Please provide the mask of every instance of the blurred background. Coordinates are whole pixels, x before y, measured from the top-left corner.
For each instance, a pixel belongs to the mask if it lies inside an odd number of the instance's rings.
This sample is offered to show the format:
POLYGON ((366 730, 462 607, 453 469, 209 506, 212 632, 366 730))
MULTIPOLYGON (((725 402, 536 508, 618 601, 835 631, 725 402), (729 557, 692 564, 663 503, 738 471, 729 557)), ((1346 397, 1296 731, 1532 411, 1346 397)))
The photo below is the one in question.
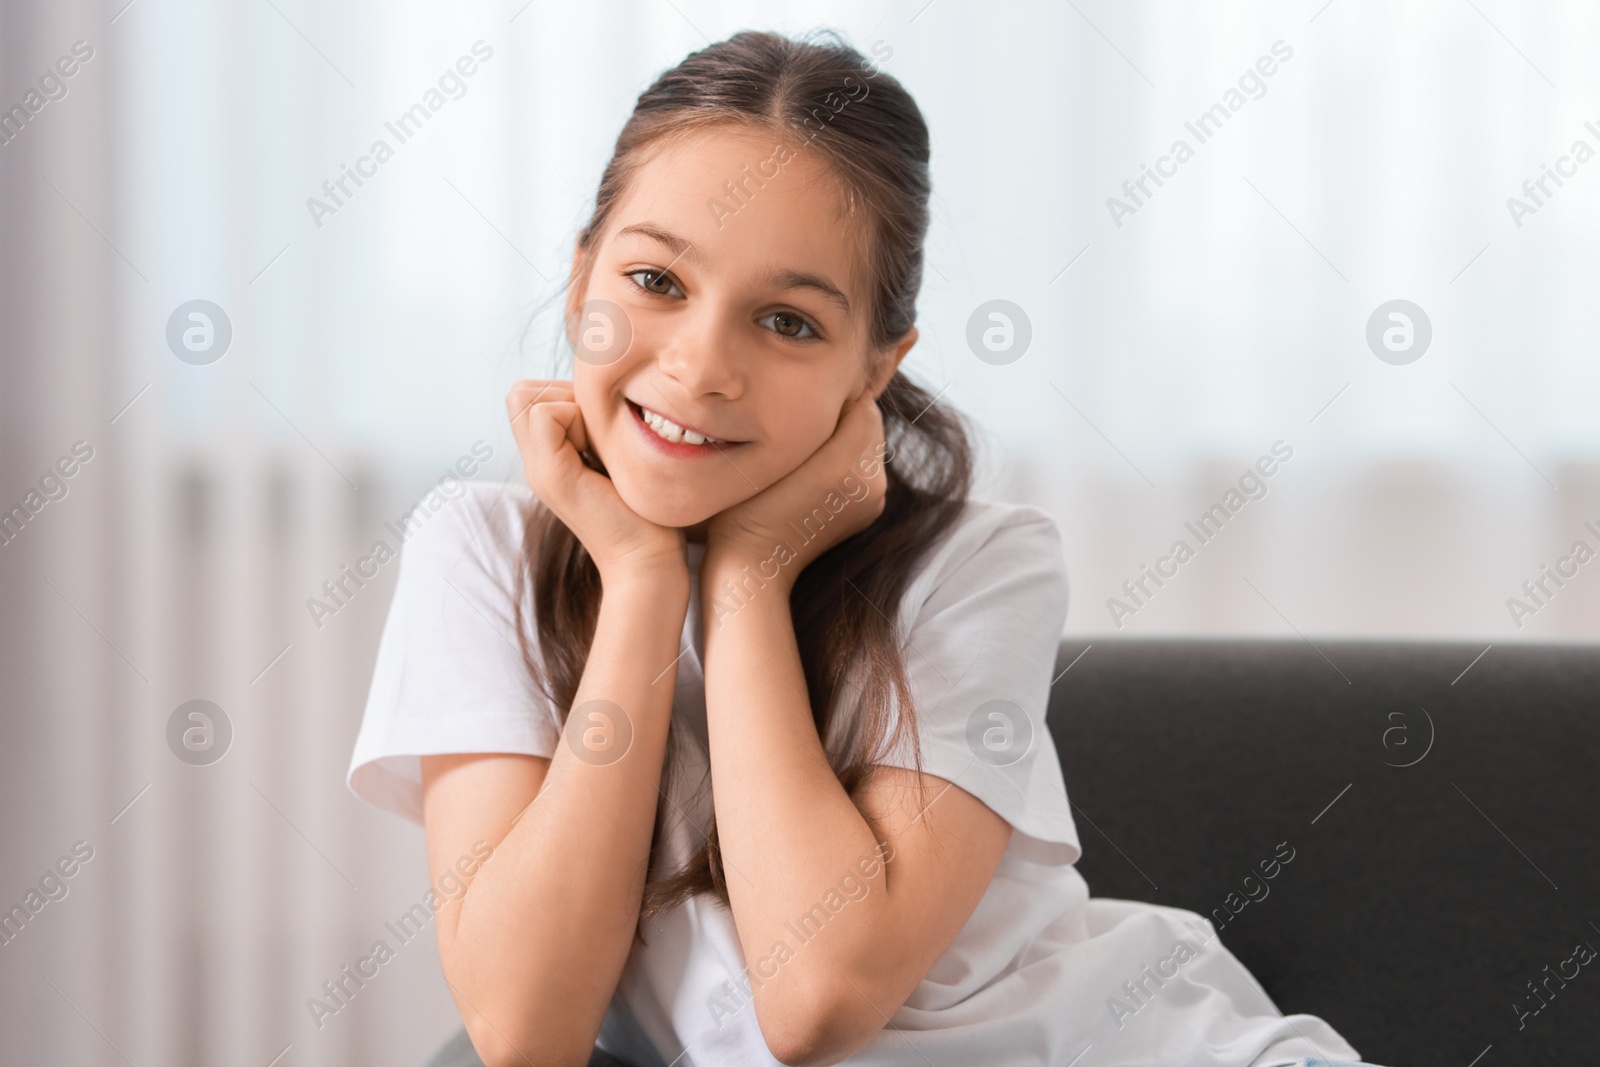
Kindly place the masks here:
POLYGON ((1581 2, 1314 0, 1196 5, 1173 2, 527 2, 313 4, 307 0, 5 0, 0 10, 0 677, 0 907, 28 907, 0 945, 0 1059, 12 1064, 419 1064, 457 1024, 429 933, 406 943, 334 1013, 312 1007, 428 889, 420 829, 360 805, 343 782, 396 569, 390 565, 336 602, 324 593, 465 456, 481 481, 521 478, 502 403, 513 379, 561 374, 564 356, 552 307, 613 141, 640 90, 688 52, 742 29, 836 29, 913 91, 932 129, 935 203, 912 375, 982 427, 982 496, 1038 504, 1060 522, 1074 594, 1066 632, 1089 643, 1112 634, 1572 642, 1600 636, 1600 382, 1595 298, 1600 272, 1600 12, 1581 2), (465 55, 476 61, 400 139, 389 130, 465 55), (214 767, 172 738, 206 722, 214 767), (1217 504, 1228 517, 1204 542, 1187 528, 1217 504), (1239 481, 1278 446, 1272 477, 1239 481), (1183 565, 1159 562, 1181 538, 1195 551, 1183 565), (1134 596, 1147 565, 1170 575, 1134 596), (380 138, 393 155, 362 164, 380 138))

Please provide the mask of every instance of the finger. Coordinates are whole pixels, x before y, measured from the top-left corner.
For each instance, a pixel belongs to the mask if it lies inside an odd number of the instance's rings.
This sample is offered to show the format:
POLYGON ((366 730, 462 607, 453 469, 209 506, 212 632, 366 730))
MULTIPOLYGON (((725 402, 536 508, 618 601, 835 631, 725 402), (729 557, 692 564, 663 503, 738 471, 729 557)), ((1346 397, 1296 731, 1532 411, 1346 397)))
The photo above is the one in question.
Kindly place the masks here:
POLYGON ((575 401, 572 405, 574 416, 567 424, 567 434, 572 441, 576 450, 581 453, 588 451, 589 447, 586 424, 583 418, 581 408, 575 401))
POLYGON ((576 453, 588 450, 588 438, 579 405, 574 401, 551 400, 541 402, 528 410, 524 420, 529 438, 543 454, 548 455, 558 451, 569 443, 576 453))
POLYGON ((532 392, 536 393, 548 391, 562 391, 570 394, 574 387, 570 380, 556 379, 523 379, 513 383, 512 391, 532 392))
POLYGON ((837 427, 829 443, 837 455, 846 455, 852 460, 863 451, 872 449, 878 441, 883 439, 883 430, 881 410, 870 396, 846 402, 837 427))
POLYGON ((532 405, 549 400, 562 400, 569 401, 575 398, 571 381, 562 380, 521 380, 515 383, 507 395, 507 406, 508 414, 514 422, 532 405))
POLYGON ((575 398, 571 383, 563 380, 524 380, 516 383, 508 393, 506 399, 508 415, 520 444, 524 434, 528 416, 535 407, 553 403, 573 403, 575 398))
POLYGON ((881 421, 882 410, 875 397, 870 394, 863 394, 852 402, 850 406, 858 417, 875 418, 881 421))
POLYGON ((868 395, 849 416, 856 422, 857 434, 853 440, 855 452, 851 459, 859 469, 874 469, 873 474, 866 479, 876 489, 887 485, 887 464, 886 434, 883 423, 882 411, 874 399, 868 395), (862 463, 868 463, 871 467, 863 467, 862 463))
POLYGON ((569 399, 573 397, 573 387, 570 382, 559 380, 520 380, 514 384, 508 393, 508 398, 516 398, 524 403, 534 403, 547 399, 569 399))

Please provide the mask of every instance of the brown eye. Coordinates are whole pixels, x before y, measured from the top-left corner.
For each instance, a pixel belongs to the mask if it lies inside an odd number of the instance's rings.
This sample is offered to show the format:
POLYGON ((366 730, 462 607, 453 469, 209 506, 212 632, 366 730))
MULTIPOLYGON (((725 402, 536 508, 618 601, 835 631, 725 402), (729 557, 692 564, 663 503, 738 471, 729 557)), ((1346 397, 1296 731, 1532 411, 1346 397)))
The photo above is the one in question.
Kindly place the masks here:
POLYGON ((790 339, 809 340, 817 335, 808 322, 795 313, 784 311, 777 311, 766 316, 760 321, 772 323, 773 332, 790 339))
POLYGON ((641 269, 633 271, 629 271, 626 275, 638 288, 656 295, 672 295, 677 288, 670 275, 665 272, 651 269, 641 269), (642 277, 643 281, 638 280, 642 277))

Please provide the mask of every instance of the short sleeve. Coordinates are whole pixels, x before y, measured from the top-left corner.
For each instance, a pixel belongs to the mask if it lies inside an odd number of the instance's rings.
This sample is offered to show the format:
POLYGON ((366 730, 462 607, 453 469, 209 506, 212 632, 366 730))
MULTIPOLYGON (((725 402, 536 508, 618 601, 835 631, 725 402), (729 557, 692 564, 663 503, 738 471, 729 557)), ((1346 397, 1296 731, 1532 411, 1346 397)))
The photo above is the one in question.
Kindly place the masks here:
MULTIPOLYGON (((1068 589, 1060 535, 1052 518, 1037 507, 969 501, 966 515, 931 553, 908 590, 901 611, 902 650, 914 704, 923 771, 946 779, 979 799, 1014 827, 1012 848, 1031 862, 1072 865, 1082 853, 1056 750, 1046 724, 1047 697, 1067 609, 1068 589)), ((902 745, 882 763, 913 769, 909 747, 902 745)))
MULTIPOLYGON (((560 737, 559 719, 527 669, 517 641, 513 596, 516 568, 521 566, 523 511, 532 494, 520 486, 471 484, 454 500, 435 489, 400 522, 387 524, 385 542, 400 542, 397 585, 383 629, 370 688, 347 777, 348 786, 362 801, 422 823, 421 755, 496 751, 550 757, 560 737)), ((530 595, 525 597, 525 622, 533 650, 530 595)))

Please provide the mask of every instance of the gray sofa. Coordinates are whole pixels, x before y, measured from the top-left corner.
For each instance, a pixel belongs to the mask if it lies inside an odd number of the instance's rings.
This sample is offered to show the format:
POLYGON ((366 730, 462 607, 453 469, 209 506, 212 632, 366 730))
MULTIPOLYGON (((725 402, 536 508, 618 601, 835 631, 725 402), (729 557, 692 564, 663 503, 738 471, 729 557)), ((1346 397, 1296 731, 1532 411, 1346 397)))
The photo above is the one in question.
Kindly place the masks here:
POLYGON ((1282 1010, 1325 1017, 1372 1063, 1489 1066, 1600 1063, 1600 838, 1600 647, 1323 642, 1291 641, 1112 640, 1062 643, 1048 713, 1085 851, 1079 865, 1094 895, 1154 901, 1206 914, 1282 1010), (1281 847, 1293 860, 1272 866, 1281 847))

